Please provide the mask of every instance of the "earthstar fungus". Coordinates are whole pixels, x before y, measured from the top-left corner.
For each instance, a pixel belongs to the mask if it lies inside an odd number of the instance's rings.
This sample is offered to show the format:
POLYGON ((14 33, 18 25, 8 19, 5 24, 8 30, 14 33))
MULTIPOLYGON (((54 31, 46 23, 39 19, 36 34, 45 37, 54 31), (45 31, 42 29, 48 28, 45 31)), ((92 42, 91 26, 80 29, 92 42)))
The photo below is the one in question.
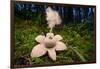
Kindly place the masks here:
POLYGON ((56 51, 62 51, 67 49, 67 47, 61 40, 63 39, 61 35, 54 35, 54 33, 52 33, 54 27, 57 25, 61 24, 61 19, 57 11, 56 11, 52 9, 50 8, 52 7, 48 7, 46 10, 46 18, 48 26, 50 29, 49 33, 47 33, 45 37, 45 35, 38 35, 35 39, 39 44, 35 46, 32 50, 31 55, 32 59, 34 57, 39 57, 45 55, 47 52, 49 56, 52 60, 54 60, 55 62, 56 58, 56 51))
POLYGON ((41 43, 37 45, 32 49, 31 56, 32 57, 39 57, 44 55, 48 52, 49 57, 53 60, 55 61, 56 59, 56 51, 62 51, 67 49, 67 46, 60 40, 64 39, 59 35, 55 35, 55 37, 53 33, 47 33, 46 36, 42 35, 38 35, 35 40, 39 43, 41 43))

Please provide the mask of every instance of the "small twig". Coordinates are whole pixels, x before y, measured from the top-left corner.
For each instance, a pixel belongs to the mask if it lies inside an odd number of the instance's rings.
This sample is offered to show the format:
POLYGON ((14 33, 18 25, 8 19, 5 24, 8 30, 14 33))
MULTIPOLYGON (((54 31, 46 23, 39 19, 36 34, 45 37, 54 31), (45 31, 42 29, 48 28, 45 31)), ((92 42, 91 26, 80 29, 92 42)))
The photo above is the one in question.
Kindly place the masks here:
POLYGON ((86 62, 86 60, 83 55, 82 55, 74 48, 70 46, 70 47, 78 56, 83 62, 86 62))
POLYGON ((56 56, 59 58, 63 58, 67 59, 69 57, 63 57, 65 56, 62 57, 60 56, 56 56))

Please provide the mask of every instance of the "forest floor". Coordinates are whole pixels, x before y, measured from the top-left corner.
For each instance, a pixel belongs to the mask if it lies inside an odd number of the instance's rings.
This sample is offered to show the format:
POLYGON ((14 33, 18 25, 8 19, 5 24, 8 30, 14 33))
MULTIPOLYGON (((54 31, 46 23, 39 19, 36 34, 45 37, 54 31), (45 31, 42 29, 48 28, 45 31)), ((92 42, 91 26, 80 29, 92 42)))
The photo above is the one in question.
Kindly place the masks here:
POLYGON ((63 42, 67 45, 68 49, 64 51, 60 52, 57 52, 57 59, 56 61, 52 61, 48 56, 47 54, 41 57, 37 58, 31 58, 30 55, 31 52, 33 47, 38 44, 35 40, 35 37, 39 35, 40 34, 45 34, 49 31, 47 27, 47 24, 44 22, 37 17, 36 17, 37 19, 30 20, 26 20, 16 17, 15 20, 15 38, 14 55, 14 65, 26 65, 43 64, 68 64, 90 62, 94 62, 95 60, 95 50, 94 37, 93 39, 94 34, 93 29, 90 28, 91 24, 87 23, 88 22, 80 23, 71 23, 65 24, 64 22, 63 26, 56 28, 53 30, 55 34, 60 34, 63 38, 63 42), (44 23, 41 23, 39 22, 43 22, 44 23))

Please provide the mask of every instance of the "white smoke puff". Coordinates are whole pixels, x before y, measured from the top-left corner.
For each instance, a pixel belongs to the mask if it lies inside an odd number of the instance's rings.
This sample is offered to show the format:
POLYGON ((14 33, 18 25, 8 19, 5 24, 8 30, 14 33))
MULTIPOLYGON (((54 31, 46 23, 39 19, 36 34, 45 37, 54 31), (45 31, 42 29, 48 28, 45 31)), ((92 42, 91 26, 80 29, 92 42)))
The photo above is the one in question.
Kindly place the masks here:
POLYGON ((46 17, 47 23, 50 29, 51 28, 55 27, 55 25, 58 25, 62 23, 60 22, 62 22, 58 12, 54 10, 50 7, 49 6, 46 10, 46 17))

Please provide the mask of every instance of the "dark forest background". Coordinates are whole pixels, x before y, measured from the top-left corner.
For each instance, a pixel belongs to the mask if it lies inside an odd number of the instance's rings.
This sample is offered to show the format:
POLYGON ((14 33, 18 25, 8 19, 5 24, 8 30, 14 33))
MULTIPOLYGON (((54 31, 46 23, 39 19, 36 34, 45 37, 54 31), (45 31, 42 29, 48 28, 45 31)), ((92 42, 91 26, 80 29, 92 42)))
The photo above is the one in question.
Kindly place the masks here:
POLYGON ((94 32, 95 34, 94 30, 95 8, 91 6, 83 6, 69 5, 51 4, 45 4, 39 3, 41 4, 31 3, 15 3, 14 6, 14 15, 15 31, 15 35, 14 58, 14 64, 15 66, 20 65, 26 65, 43 64, 58 64, 62 63, 63 64, 67 64, 78 63, 95 62, 95 51, 94 32), (45 11, 48 6, 55 10, 60 14, 62 21, 62 25, 55 27, 54 32, 55 34, 59 34, 64 38, 63 42, 67 44, 68 50, 58 53, 57 54, 57 61, 52 61, 47 55, 47 53, 45 56, 37 58, 31 58, 30 55, 31 51, 34 46, 38 44, 35 40, 35 37, 39 35, 40 34, 46 34, 48 31, 46 18, 46 14, 45 11))
POLYGON ((45 15, 45 11, 48 6, 53 7, 51 8, 59 12, 60 15, 64 22, 65 21, 67 22, 65 23, 74 22, 79 22, 77 23, 82 22, 86 20, 90 20, 88 21, 92 22, 91 19, 92 21, 94 17, 94 13, 95 9, 92 7, 85 7, 87 6, 81 7, 82 6, 79 7, 75 6, 77 7, 70 6, 66 6, 52 5, 46 5, 32 4, 16 4, 15 6, 15 10, 16 16, 19 16, 24 19, 30 19, 28 20, 32 19, 34 14, 40 14, 45 15))

